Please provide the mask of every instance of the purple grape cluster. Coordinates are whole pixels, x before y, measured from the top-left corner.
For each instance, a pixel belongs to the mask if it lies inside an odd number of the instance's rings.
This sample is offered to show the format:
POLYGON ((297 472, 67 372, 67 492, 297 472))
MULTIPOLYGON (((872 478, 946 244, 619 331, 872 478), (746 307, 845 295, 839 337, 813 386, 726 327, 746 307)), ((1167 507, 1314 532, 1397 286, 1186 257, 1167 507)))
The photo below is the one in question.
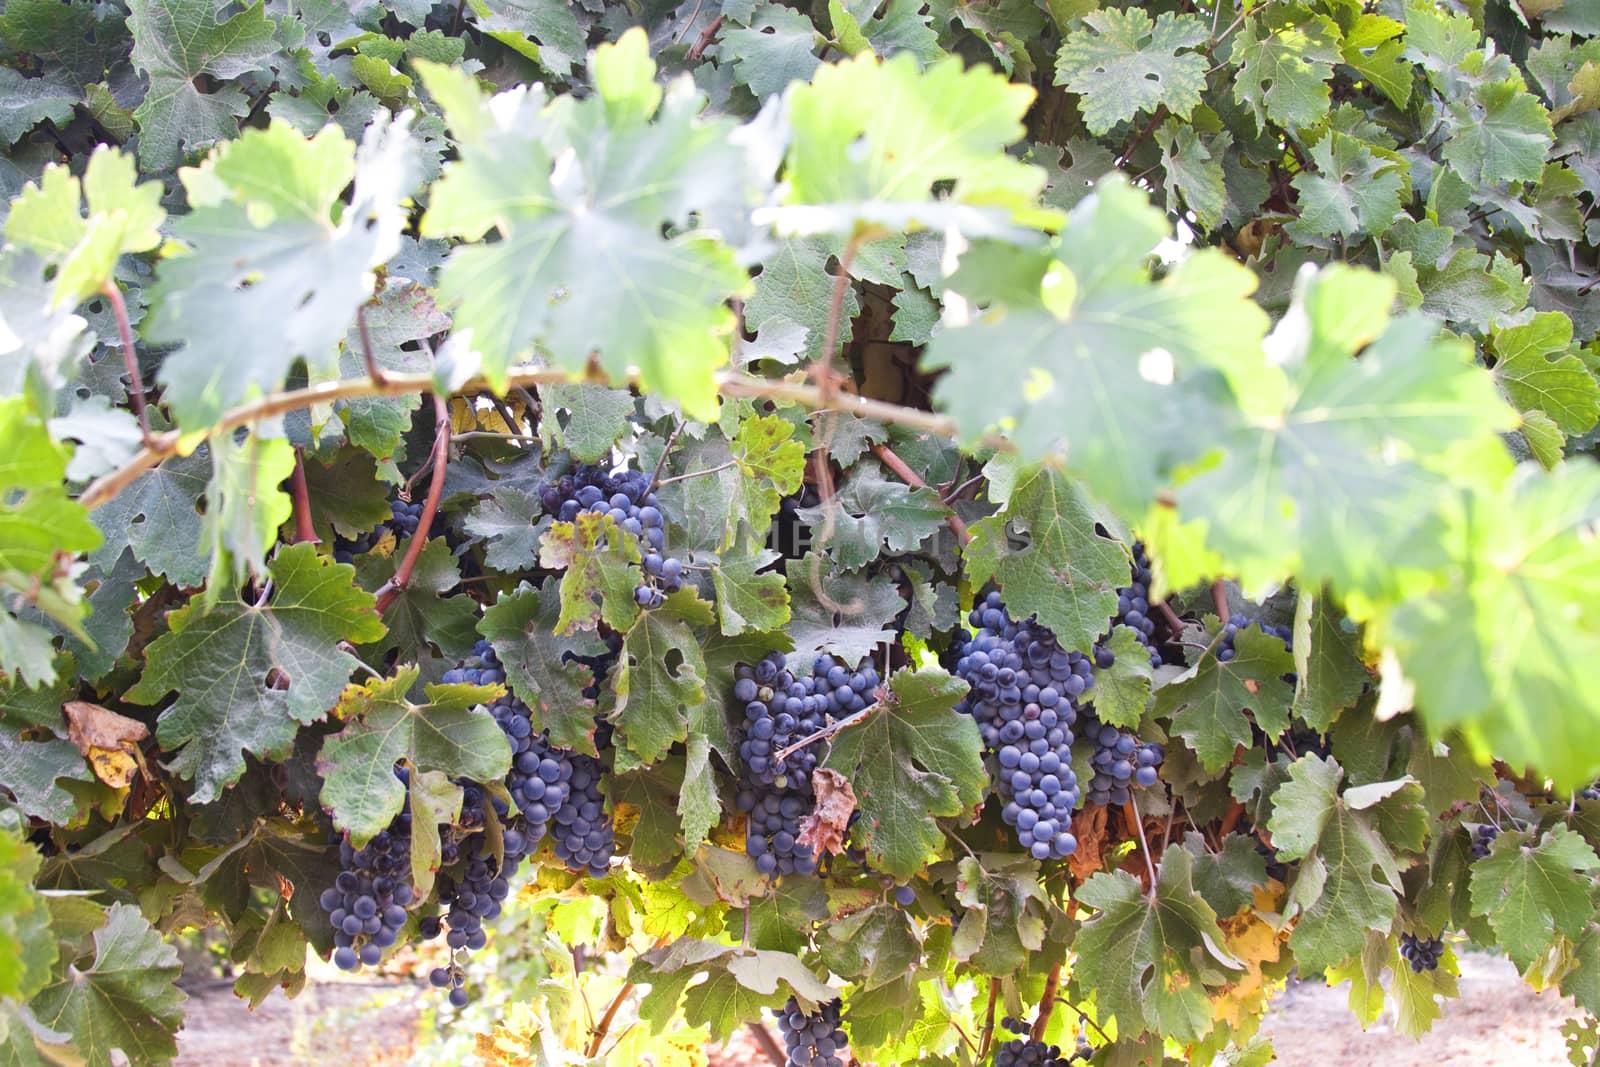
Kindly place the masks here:
POLYGON ((332 960, 342 971, 355 971, 362 965, 375 966, 381 961, 384 950, 395 944, 407 918, 407 907, 412 903, 414 892, 410 880, 411 817, 408 808, 364 847, 357 850, 346 836, 340 843, 341 870, 333 886, 321 893, 319 902, 334 929, 335 949, 332 960))
POLYGON ((736 808, 747 815, 746 850, 760 872, 772 877, 791 874, 809 875, 816 871, 818 863, 816 853, 798 842, 802 821, 815 807, 809 784, 803 788, 753 785, 746 782, 736 794, 736 808))
POLYGON ((1153 787, 1159 779, 1158 771, 1164 760, 1164 750, 1159 744, 1142 741, 1129 730, 1102 723, 1090 712, 1083 713, 1082 735, 1094 745, 1090 760, 1093 773, 1085 793, 1089 803, 1100 805, 1128 803, 1133 786, 1153 787))
POLYGON ((1150 608, 1149 590, 1153 577, 1149 558, 1142 543, 1136 541, 1133 547, 1132 580, 1129 585, 1118 590, 1118 607, 1112 625, 1124 625, 1133 629, 1142 644, 1149 650, 1151 667, 1162 666, 1162 658, 1155 644, 1155 621, 1149 614, 1150 608))
POLYGON ((820 1006, 816 1013, 808 1015, 802 1011, 796 999, 791 997, 782 1011, 774 1012, 783 1038, 789 1067, 842 1067, 848 1054, 848 1040, 841 1027, 841 1001, 835 1000, 820 1006))
POLYGON ((1059 1046, 1020 1037, 1000 1045, 995 1054, 994 1067, 1066 1067, 1072 1061, 1062 1057, 1059 1046))
POLYGON ((744 737, 740 745, 740 756, 750 780, 757 784, 784 786, 791 780, 809 780, 818 758, 821 742, 815 742, 780 759, 778 752, 823 728, 830 718, 840 718, 866 708, 881 681, 869 661, 852 671, 829 656, 818 656, 809 675, 787 671, 784 653, 773 652, 754 665, 741 664, 736 667, 734 698, 745 705, 744 737))
POLYGON ((1400 941, 1400 954, 1415 973, 1437 970, 1444 949, 1444 942, 1439 938, 1420 939, 1409 933, 1402 933, 1400 941))
POLYGON ((1471 842, 1471 852, 1474 859, 1483 859, 1489 855, 1493 841, 1497 838, 1500 832, 1499 828, 1492 824, 1480 824, 1474 830, 1471 842))
POLYGON ((635 590, 635 601, 647 610, 659 607, 666 597, 683 587, 683 560, 664 554, 665 520, 654 493, 650 491, 651 477, 643 472, 630 470, 614 475, 599 466, 585 465, 541 489, 541 503, 545 512, 564 522, 572 522, 582 510, 608 514, 622 531, 638 538, 641 546, 644 579, 635 590))
POLYGON ((955 672, 972 687, 957 709, 974 717, 985 747, 998 766, 996 777, 1004 822, 1016 830, 1019 843, 1037 859, 1063 858, 1075 852, 1078 843, 1070 831, 1072 814, 1079 800, 1078 782, 1072 767, 1073 726, 1078 718, 1077 700, 1093 685, 1093 666, 1083 654, 1062 648, 1051 630, 1031 618, 1018 623, 1008 615, 998 592, 990 592, 968 615, 975 634, 957 634, 955 672))
POLYGON ((355 557, 369 552, 381 542, 386 533, 392 533, 397 543, 414 535, 419 525, 423 509, 422 501, 407 502, 394 497, 390 501, 391 516, 373 529, 353 539, 336 537, 333 547, 333 558, 340 563, 352 563, 355 557))

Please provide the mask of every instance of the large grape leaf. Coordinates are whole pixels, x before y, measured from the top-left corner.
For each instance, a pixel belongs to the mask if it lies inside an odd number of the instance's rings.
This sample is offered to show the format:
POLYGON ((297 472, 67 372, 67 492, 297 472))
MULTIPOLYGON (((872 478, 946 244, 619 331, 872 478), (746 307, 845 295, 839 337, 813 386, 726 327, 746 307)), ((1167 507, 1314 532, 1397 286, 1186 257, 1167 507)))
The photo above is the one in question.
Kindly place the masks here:
POLYGON ((781 630, 790 619, 789 593, 782 573, 764 570, 779 559, 779 553, 771 549, 744 550, 742 544, 709 566, 715 595, 719 628, 724 635, 733 636, 750 631, 781 630))
POLYGON ((149 78, 149 87, 134 116, 140 128, 139 146, 140 162, 147 168, 160 170, 175 166, 188 153, 239 135, 238 119, 249 113, 250 100, 233 79, 263 68, 267 59, 278 50, 274 23, 266 17, 263 0, 238 10, 227 0, 130 0, 128 24, 134 38, 132 63, 149 78), (212 83, 202 90, 201 77, 212 83))
POLYGON ((1300 966, 1307 970, 1323 970, 1362 950, 1366 930, 1389 931, 1402 889, 1398 860, 1382 833, 1384 806, 1415 807, 1418 789, 1406 779, 1340 790, 1345 771, 1337 762, 1312 755, 1301 758, 1289 768, 1289 779, 1277 789, 1268 826, 1280 858, 1301 863, 1288 897, 1286 916, 1299 916, 1290 942, 1300 966))
POLYGON ((1436 322, 1416 315, 1387 320, 1394 287, 1385 277, 1336 265, 1300 277, 1293 308, 1268 341, 1283 354, 1276 367, 1264 368, 1245 404, 1247 417, 1224 437, 1219 461, 1180 487, 1179 504, 1185 515, 1208 522, 1208 544, 1238 566, 1246 582, 1267 581, 1297 567, 1302 578, 1331 578, 1355 589, 1373 581, 1379 564, 1400 557, 1400 543, 1432 516, 1426 502, 1444 490, 1446 477, 1427 462, 1457 441, 1487 444, 1513 424, 1513 415, 1496 394, 1492 378, 1473 362, 1470 345, 1440 334, 1436 322))
POLYGON ((63 780, 92 782, 94 778, 76 744, 59 738, 29 739, 21 725, 8 721, 0 712, 0 786, 12 796, 18 808, 30 817, 43 818, 57 824, 68 823, 78 809, 78 800, 59 783, 63 780))
POLYGON ((792 613, 788 633, 795 650, 788 656, 791 670, 805 672, 819 655, 827 651, 852 664, 873 653, 882 644, 895 641, 894 621, 906 605, 895 586, 883 578, 837 573, 823 557, 815 552, 787 566, 792 613))
POLYGON ((102 568, 113 567, 125 548, 152 572, 179 586, 199 586, 210 569, 208 550, 202 547, 201 530, 203 515, 199 503, 211 478, 210 450, 203 445, 187 456, 174 456, 138 476, 124 490, 91 512, 91 519, 106 538, 103 546, 89 557, 102 568))
POLYGON ((560 635, 593 628, 601 621, 617 631, 628 631, 639 613, 633 594, 642 579, 638 539, 624 534, 608 514, 586 511, 578 513, 573 522, 555 522, 541 538, 540 565, 547 568, 564 570, 560 583, 561 614, 554 631, 560 635))
POLYGON ((165 399, 183 427, 210 426, 226 408, 280 387, 295 360, 305 358, 314 373, 337 371, 339 350, 359 305, 372 296, 372 271, 397 251, 405 215, 401 205, 418 177, 414 144, 404 121, 373 123, 357 149, 336 126, 326 127, 309 140, 285 122, 251 130, 215 150, 200 167, 182 171, 192 210, 172 223, 173 236, 188 246, 187 254, 164 258, 143 330, 150 341, 184 346, 166 358, 161 371, 165 399), (344 205, 340 194, 354 180, 353 201, 344 205))
POLYGON ((389 677, 347 687, 334 711, 347 725, 324 741, 317 763, 324 780, 320 796, 338 828, 348 832, 357 848, 388 827, 403 807, 407 787, 393 774, 396 763, 402 760, 416 772, 438 772, 450 777, 489 783, 505 776, 512 758, 505 733, 483 706, 505 691, 499 686, 427 685, 425 703, 413 704, 406 695, 417 681, 419 669, 406 665, 389 677))
POLYGON ((473 13, 475 24, 488 35, 507 44, 557 75, 566 75, 582 60, 584 52, 584 34, 572 5, 561 0, 473 0, 468 9, 473 13))
MULTIPOLYGON (((803 345, 797 348, 809 358, 819 356, 826 339, 826 324, 831 312, 831 296, 839 269, 828 270, 829 260, 837 251, 827 239, 819 237, 798 238, 783 240, 763 259, 755 292, 745 305, 745 322, 750 329, 767 333, 778 327, 803 331, 803 345)), ((860 302, 854 287, 847 284, 841 306, 841 323, 852 322, 860 312, 860 302)), ((848 331, 842 329, 835 344, 841 345, 848 341, 848 331)), ((761 349, 759 336, 756 350, 761 349)))
POLYGON ((44 1025, 73 1035, 72 1047, 87 1067, 114 1067, 116 1063, 166 1064, 176 1056, 175 1032, 182 1023, 184 994, 176 984, 181 968, 176 947, 165 942, 134 905, 118 903, 107 909, 105 923, 93 933, 93 951, 62 961, 62 967, 29 1005, 44 1025))
POLYGON ((619 742, 643 764, 653 764, 665 756, 673 743, 687 740, 691 712, 705 702, 706 663, 693 627, 712 623, 711 607, 686 588, 669 598, 664 608, 643 612, 627 631, 615 681, 617 704, 610 718, 617 723, 619 742))
POLYGON ((710 1025, 712 1039, 725 1040, 736 1029, 766 1010, 781 1007, 792 994, 798 1001, 802 1011, 815 1012, 819 1005, 838 999, 838 993, 810 972, 799 957, 783 952, 745 948, 685 937, 639 956, 630 974, 631 979, 651 986, 640 1007, 641 1018, 675 1018, 678 1002, 682 998, 683 1019, 691 1026, 710 1025), (704 974, 707 980, 685 991, 695 977, 704 974))
POLYGON ((505 593, 485 611, 477 630, 490 641, 506 672, 509 689, 533 711, 534 730, 549 730, 554 745, 595 755, 593 736, 596 701, 584 695, 584 690, 595 682, 593 669, 568 657, 603 655, 605 644, 591 631, 580 630, 566 637, 555 633, 560 610, 559 583, 548 579, 537 589, 525 583, 512 592, 505 593))
POLYGON ((1332 131, 1309 149, 1314 168, 1303 169, 1291 182, 1300 195, 1298 227, 1314 235, 1352 238, 1362 234, 1380 236, 1388 230, 1401 209, 1402 190, 1409 186, 1403 160, 1373 153, 1372 147, 1353 137, 1332 131))
POLYGON ((29 53, 45 62, 46 68, 66 75, 79 87, 100 81, 115 60, 126 56, 129 45, 123 10, 110 10, 95 4, 64 4, 54 0, 9 0, 4 13, 0 15, 0 35, 12 50, 29 53))
POLYGON ((1127 556, 1118 544, 1095 533, 1096 517, 1080 488, 1056 468, 1043 466, 1026 470, 1003 497, 993 489, 1003 510, 971 526, 971 540, 964 548, 969 577, 976 586, 995 579, 1013 615, 1019 619, 1034 614, 1054 631, 1062 646, 1087 651, 1106 630, 1117 607, 1117 587, 1127 581, 1127 556), (1021 548, 1012 547, 1011 531, 1028 542, 1021 548))
POLYGON ((80 182, 65 165, 47 167, 38 184, 28 184, 13 203, 5 222, 5 238, 40 253, 54 268, 53 305, 74 307, 106 284, 120 255, 149 251, 161 243, 160 228, 167 214, 160 204, 162 191, 159 182, 138 183, 133 157, 103 144, 91 155, 80 182))
POLYGON ((1293 712, 1318 732, 1326 732, 1345 708, 1354 704, 1372 679, 1360 657, 1360 646, 1353 624, 1346 630, 1343 613, 1325 595, 1315 598, 1305 628, 1296 632, 1294 657, 1298 677, 1293 712))
POLYGON ((1163 13, 1154 19, 1135 6, 1121 11, 1109 8, 1084 15, 1082 27, 1066 35, 1056 59, 1055 83, 1081 95, 1079 104, 1088 130, 1097 136, 1143 112, 1149 113, 1162 106, 1179 118, 1187 118, 1201 98, 1209 61, 1199 49, 1210 41, 1207 26, 1195 15, 1163 13))
POLYGON ((731 62, 734 78, 762 100, 782 92, 791 82, 808 81, 821 63, 812 52, 819 40, 819 35, 811 20, 804 14, 777 3, 764 2, 736 24, 724 29, 716 46, 719 62, 731 62))
POLYGON ((1525 324, 1502 327, 1493 333, 1490 345, 1496 358, 1494 373, 1509 398, 1520 411, 1542 410, 1564 434, 1582 434, 1593 428, 1600 417, 1600 384, 1585 363, 1571 352, 1573 327, 1570 318, 1558 312, 1543 312, 1525 324))
POLYGON ((1006 155, 1004 148, 1024 135, 1021 119, 1035 95, 1030 87, 1011 83, 1001 74, 979 64, 968 68, 959 57, 949 56, 921 71, 914 55, 904 52, 885 61, 867 52, 844 62, 819 67, 809 84, 795 88, 788 98, 793 133, 787 158, 788 203, 796 207, 771 214, 782 226, 813 232, 850 232, 861 222, 877 221, 899 231, 914 221, 931 225, 954 204, 971 203, 1015 207, 1030 205, 1046 177, 1041 170, 1006 155), (948 193, 936 204, 931 193, 935 183, 948 183, 948 193))
POLYGON ((275 589, 266 607, 225 596, 208 613, 198 598, 168 615, 170 630, 148 646, 145 672, 124 697, 135 704, 153 704, 175 690, 179 697, 159 715, 156 737, 166 751, 180 750, 170 766, 179 776, 193 780, 195 803, 213 801, 245 772, 244 751, 265 759, 288 756, 300 725, 320 720, 333 708, 358 660, 338 647, 341 641, 374 642, 385 632, 372 596, 353 586, 353 569, 318 556, 312 544, 281 548, 268 570, 275 589))
MULTIPOLYGON (((408 373, 432 370, 432 361, 422 341, 449 328, 449 320, 434 304, 430 293, 419 287, 390 284, 365 311, 366 336, 374 362, 381 370, 408 373)), ((421 398, 415 395, 356 397, 339 404, 349 441, 367 451, 378 461, 385 480, 398 483, 401 479, 397 464, 406 457, 405 433, 411 429, 413 413, 420 407, 421 398)), ((341 376, 348 378, 366 375, 362 335, 358 324, 352 323, 346 334, 340 365, 341 376)))
POLYGON ((1217 772, 1231 763, 1236 747, 1253 744, 1251 725, 1258 725, 1269 739, 1275 739, 1288 728, 1290 707, 1295 690, 1281 679, 1295 670, 1295 660, 1282 641, 1253 626, 1235 632, 1235 657, 1224 662, 1216 657, 1217 648, 1208 649, 1188 676, 1159 690, 1155 707, 1157 715, 1172 716, 1172 731, 1185 739, 1207 771, 1217 772))
POLYGON ((1452 537, 1451 566, 1433 591, 1415 595, 1393 608, 1383 632, 1415 694, 1416 707, 1435 733, 1466 728, 1475 746, 1515 765, 1537 766, 1564 788, 1576 789, 1593 781, 1600 770, 1592 740, 1600 721, 1600 703, 1591 666, 1600 656, 1600 558, 1593 548, 1593 532, 1600 519, 1600 468, 1586 461, 1570 460, 1548 473, 1526 468, 1500 490, 1468 494, 1452 537))
MULTIPOLYGON (((26 1001, 44 985, 57 956, 57 944, 50 928, 50 917, 44 900, 32 884, 41 864, 41 856, 21 834, 9 827, 0 827, 0 997, 26 1001)), ((0 1021, 0 1043, 5 1039, 5 1025, 0 1021)))
MULTIPOLYGON (((936 491, 928 487, 913 488, 902 481, 886 479, 877 463, 861 464, 836 496, 835 532, 830 540, 818 546, 845 569, 858 569, 885 554, 897 556, 914 553, 924 540, 942 530, 949 512, 936 491)), ((825 509, 818 507, 799 509, 798 517, 820 531, 825 509)))
POLYGON ((954 709, 968 686, 937 668, 915 672, 900 670, 891 677, 877 707, 863 721, 836 734, 824 765, 844 775, 853 785, 861 818, 854 831, 866 850, 871 867, 903 879, 922 869, 939 851, 944 836, 936 819, 963 816, 981 801, 986 781, 976 723, 954 709))
POLYGON ((1116 1017, 1120 1032, 1131 1036, 1148 1030, 1186 1043, 1201 1039, 1214 1025, 1206 978, 1220 985, 1219 968, 1237 969, 1242 965, 1224 949, 1225 938, 1212 908, 1193 887, 1193 857, 1185 848, 1169 848, 1163 853, 1157 882, 1149 894, 1127 871, 1095 873, 1078 891, 1077 900, 1097 911, 1083 926, 1073 944, 1079 962, 1073 979, 1096 993, 1098 1007, 1116 1017))
POLYGON ((559 408, 567 413, 565 420, 547 417, 541 420, 540 427, 551 435, 558 446, 563 447, 577 460, 584 463, 600 463, 629 428, 629 418, 635 411, 636 401, 628 390, 605 388, 597 385, 581 383, 568 385, 550 385, 541 389, 541 397, 547 412, 559 408))
MULTIPOLYGON (((1543 172, 1546 154, 1554 140, 1550 117, 1539 99, 1527 91, 1520 74, 1510 71, 1506 77, 1481 82, 1472 87, 1469 95, 1454 97, 1448 103, 1452 119, 1451 132, 1440 150, 1444 159, 1472 185, 1510 181, 1538 182, 1543 172)), ((1469 75, 1480 74, 1482 65, 1494 62, 1475 52, 1463 66, 1469 75)))
POLYGON ((1558 823, 1534 840, 1524 832, 1502 832, 1492 845, 1489 856, 1472 863, 1470 893, 1473 916, 1486 916, 1496 935, 1496 942, 1522 971, 1543 957, 1558 935, 1576 941, 1594 915, 1592 874, 1600 865, 1600 859, 1585 838, 1558 823))
POLYGON ((1150 281, 1147 254, 1170 233, 1167 221, 1143 194, 1117 180, 1104 180, 1074 209, 1062 239, 1044 255, 1032 250, 993 250, 985 269, 950 280, 964 294, 976 283, 989 284, 1005 266, 1032 280, 1033 292, 976 317, 970 326, 940 330, 922 358, 927 369, 949 368, 935 386, 935 396, 969 439, 1001 427, 1026 460, 1061 454, 1106 501, 1140 511, 1148 505, 1172 465, 1194 454, 1193 428, 1227 418, 1216 406, 1216 370, 1230 371, 1236 380, 1253 381, 1263 363, 1260 343, 1268 318, 1248 298, 1256 282, 1250 271, 1216 252, 1197 253, 1175 266, 1158 284, 1150 281), (994 389, 1000 379, 1022 383, 1020 388, 994 389))
POLYGON ((1231 43, 1230 60, 1240 65, 1234 84, 1235 99, 1249 106, 1262 126, 1268 121, 1293 129, 1315 125, 1328 115, 1331 93, 1327 83, 1333 72, 1333 65, 1342 61, 1338 26, 1326 16, 1314 14, 1297 4, 1265 5, 1247 18, 1231 43))
POLYGON ((745 291, 747 277, 712 229, 686 227, 697 212, 712 222, 746 197, 746 167, 727 120, 700 117, 703 100, 685 79, 665 93, 656 86, 644 34, 638 29, 597 50, 591 68, 598 92, 585 99, 550 102, 542 90, 519 88, 485 102, 467 74, 418 62, 424 83, 443 104, 461 155, 433 187, 423 234, 477 239, 494 230, 498 241, 458 245, 444 268, 439 288, 460 329, 469 329, 490 381, 503 383, 506 368, 535 348, 576 373, 596 357, 615 383, 625 382, 636 369, 642 386, 682 402, 690 416, 715 417, 714 370, 727 361, 727 337, 734 320, 724 301, 745 291), (664 238, 666 226, 684 230, 664 238))

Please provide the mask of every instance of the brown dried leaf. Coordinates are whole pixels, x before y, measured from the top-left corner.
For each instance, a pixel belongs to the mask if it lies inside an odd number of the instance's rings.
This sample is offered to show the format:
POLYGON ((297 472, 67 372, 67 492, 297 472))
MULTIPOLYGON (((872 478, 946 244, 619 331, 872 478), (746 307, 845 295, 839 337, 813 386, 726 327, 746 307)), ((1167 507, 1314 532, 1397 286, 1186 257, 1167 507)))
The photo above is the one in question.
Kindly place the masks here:
POLYGON ((1075 880, 1081 883, 1103 868, 1105 847, 1107 839, 1107 807, 1100 805, 1090 805, 1079 811, 1073 819, 1072 832, 1078 843, 1076 851, 1068 858, 1069 868, 1075 880))
POLYGON ((69 724, 69 739, 77 745, 98 778, 113 789, 128 788, 142 760, 137 744, 149 736, 149 729, 145 724, 89 702, 69 701, 64 704, 63 710, 69 724))
POLYGON ((800 845, 810 848, 819 856, 825 851, 836 856, 844 851, 844 838, 848 828, 850 817, 856 806, 856 797, 851 783, 839 772, 824 767, 813 771, 813 787, 817 805, 813 814, 802 819, 797 841, 800 845))

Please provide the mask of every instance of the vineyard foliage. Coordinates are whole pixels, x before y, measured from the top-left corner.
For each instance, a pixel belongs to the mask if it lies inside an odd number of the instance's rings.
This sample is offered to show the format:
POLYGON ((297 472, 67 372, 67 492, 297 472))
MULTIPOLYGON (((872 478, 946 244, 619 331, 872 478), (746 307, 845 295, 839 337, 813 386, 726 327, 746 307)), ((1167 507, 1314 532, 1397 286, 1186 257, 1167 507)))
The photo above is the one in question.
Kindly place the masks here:
POLYGON ((429 975, 445 1015, 488 997, 472 1055, 488 1064, 692 1064, 744 1023, 775 1019, 799 1062, 956 1065, 1050 1063, 1260 1065, 1272 1057, 1258 1019, 1291 970, 1347 987, 1353 1012, 1420 1034, 1454 993, 1461 946, 1497 946, 1534 987, 1573 997, 1572 1062, 1589 1064, 1600 1034, 1600 473, 1600 7, 1591 0, 1161 0, 641 0, 3 0, 0 37, 0 1063, 168 1063, 184 1013, 174 937, 199 926, 222 932, 242 998, 302 989, 308 955, 429 975), (511 998, 473 960, 486 943, 533 977, 511 998))

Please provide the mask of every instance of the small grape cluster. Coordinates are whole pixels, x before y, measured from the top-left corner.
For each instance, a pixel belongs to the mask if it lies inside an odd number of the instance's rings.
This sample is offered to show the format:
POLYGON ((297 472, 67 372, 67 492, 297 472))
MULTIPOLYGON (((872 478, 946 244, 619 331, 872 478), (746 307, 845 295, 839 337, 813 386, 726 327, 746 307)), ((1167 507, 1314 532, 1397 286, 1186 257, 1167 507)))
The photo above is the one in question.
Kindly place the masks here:
POLYGON ((809 789, 786 788, 745 784, 736 795, 736 808, 748 816, 746 851, 760 872, 769 876, 792 874, 807 875, 816 872, 818 861, 815 852, 798 843, 802 820, 811 812, 814 805, 809 789))
POLYGON ((1444 948, 1444 944, 1441 938, 1420 939, 1409 933, 1402 933, 1400 941, 1400 953, 1415 973, 1437 970, 1444 948))
POLYGON ((995 1054, 994 1067, 1067 1067, 1070 1061, 1062 1057, 1060 1046, 1019 1038, 1001 1044, 995 1054))
POLYGON ((1163 661, 1154 641, 1155 621, 1149 616, 1150 606, 1149 591, 1153 578, 1149 557, 1142 542, 1135 542, 1133 548, 1132 579, 1129 585, 1118 590, 1118 607, 1112 625, 1125 625, 1134 630, 1142 644, 1149 650, 1151 667, 1161 666, 1163 661))
POLYGON ((820 740, 781 758, 777 753, 826 726, 829 717, 838 718, 865 709, 881 679, 868 662, 853 672, 827 655, 817 657, 810 675, 798 675, 786 669, 785 654, 774 652, 753 665, 741 664, 736 668, 734 698, 745 705, 744 739, 740 743, 740 757, 753 783, 783 787, 791 780, 809 779, 817 761, 820 740))
POLYGON ((336 537, 333 547, 333 558, 340 563, 352 563, 355 557, 369 552, 380 543, 386 533, 392 533, 396 542, 413 536, 419 526, 424 504, 420 501, 408 502, 393 497, 390 502, 391 515, 389 519, 379 523, 375 528, 353 539, 336 537))
POLYGON ((1492 824, 1480 824, 1474 830, 1471 842, 1471 853, 1474 859, 1483 859, 1489 855, 1493 841, 1499 836, 1500 829, 1492 824))
POLYGON ((641 544, 644 579, 635 590, 635 602, 648 609, 659 607, 666 597, 683 587, 683 560, 664 554, 665 520, 654 493, 650 491, 651 477, 642 471, 628 470, 614 476, 600 466, 584 465, 541 490, 541 503, 546 513, 554 515, 559 521, 572 522, 582 510, 608 514, 622 531, 638 538, 641 544))
POLYGON ((848 1040, 841 1027, 841 1001, 835 1000, 820 1006, 817 1012, 809 1015, 802 1011, 796 999, 792 996, 781 1011, 775 1012, 784 1043, 789 1067, 842 1067, 848 1054, 848 1040))
POLYGON ((394 945, 407 919, 406 907, 412 903, 414 892, 410 880, 410 813, 406 810, 364 847, 357 850, 346 837, 340 844, 341 871, 332 887, 322 892, 318 901, 334 929, 335 950, 332 961, 343 971, 353 971, 363 965, 374 966, 380 962, 384 950, 394 945))
POLYGON ((1072 767, 1073 726, 1078 716, 1076 700, 1093 685, 1093 665, 1082 654, 1062 648, 1051 630, 1030 619, 1020 623, 1009 618, 998 592, 991 592, 973 608, 968 620, 977 632, 957 635, 955 672, 972 687, 957 709, 974 717, 985 747, 998 763, 997 785, 1003 803, 1002 820, 1016 830, 1019 843, 1039 860, 1072 855, 1078 843, 1070 831, 1072 813, 1079 800, 1078 782, 1072 767))
POLYGON ((459 826, 442 828, 447 835, 442 842, 442 862, 448 870, 437 878, 438 902, 444 914, 425 917, 418 926, 423 939, 432 940, 443 932, 452 957, 448 966, 433 970, 429 981, 438 988, 451 987, 450 1002, 459 1008, 468 1000, 458 954, 481 949, 488 943, 483 923, 498 917, 510 892, 510 881, 532 844, 513 820, 507 822, 508 810, 502 801, 492 800, 481 785, 463 783, 463 805, 459 826), (504 826, 501 837, 502 857, 497 861, 487 846, 488 805, 492 803, 504 826))
POLYGON ((1159 780, 1158 770, 1164 761, 1164 750, 1160 744, 1141 741, 1129 730, 1102 723, 1090 713, 1084 716, 1083 733, 1095 746, 1090 761, 1093 773, 1085 793, 1089 802, 1096 805, 1128 803, 1132 786, 1151 787, 1159 780))
POLYGON ((1595 783, 1586 787, 1579 791, 1578 798, 1586 800, 1600 800, 1600 782, 1595 783))
MULTIPOLYGON (((614 823, 605 810, 605 798, 601 788, 603 765, 596 757, 572 753, 562 753, 565 759, 564 769, 570 769, 565 800, 554 812, 552 832, 555 852, 570 870, 601 878, 606 874, 615 850, 614 823)), ((546 772, 541 763, 541 775, 546 772)))

